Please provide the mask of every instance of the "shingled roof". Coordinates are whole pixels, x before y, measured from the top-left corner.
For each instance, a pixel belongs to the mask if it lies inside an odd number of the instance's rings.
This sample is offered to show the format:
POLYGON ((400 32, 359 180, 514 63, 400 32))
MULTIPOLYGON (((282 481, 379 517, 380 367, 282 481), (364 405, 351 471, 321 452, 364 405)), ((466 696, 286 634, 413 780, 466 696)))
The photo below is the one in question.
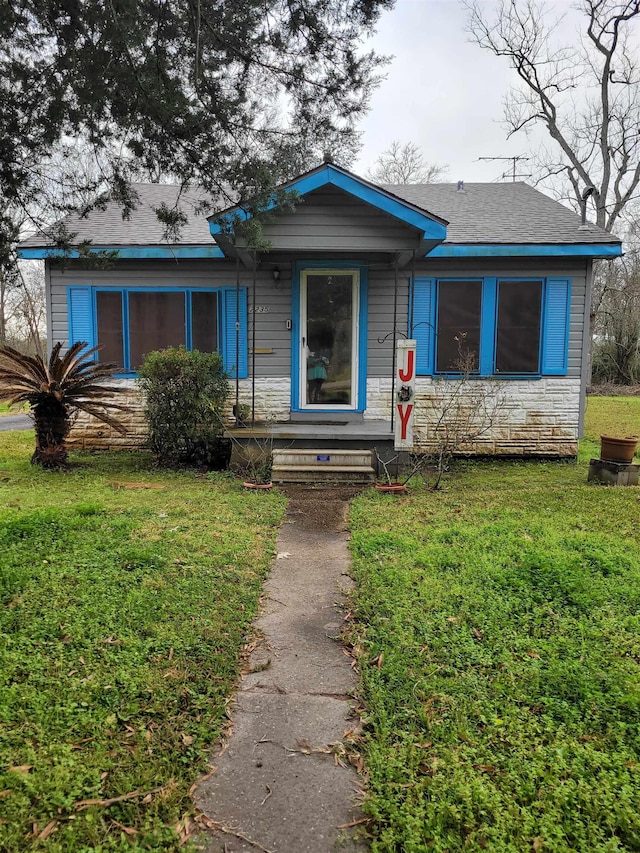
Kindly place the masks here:
MULTIPOLYGON (((619 239, 591 223, 587 229, 580 228, 580 217, 559 203, 524 183, 514 183, 469 183, 459 192, 456 184, 386 185, 382 189, 429 213, 448 221, 446 244, 531 244, 620 243, 619 239)), ((171 209, 176 204, 187 217, 187 224, 182 228, 177 246, 214 246, 206 216, 207 200, 205 194, 196 190, 183 190, 177 185, 135 183, 133 187, 140 201, 128 219, 123 219, 121 209, 117 203, 109 201, 103 209, 95 208, 85 217, 73 215, 64 220, 67 230, 76 234, 75 243, 90 240, 96 246, 167 246, 163 225, 157 218, 155 211, 164 203, 171 209)), ((51 244, 45 235, 32 235, 19 244, 21 248, 40 248, 51 244)))
POLYGON ((574 212, 523 182, 503 183, 465 183, 463 191, 458 191, 456 184, 385 185, 384 189, 449 221, 445 244, 471 244, 475 243, 520 244, 618 243, 620 239, 591 223, 587 229, 580 229, 581 218, 574 212))
MULTIPOLYGON (((139 199, 127 220, 123 218, 121 205, 109 200, 104 208, 96 207, 84 217, 72 215, 63 220, 67 231, 76 235, 74 244, 89 241, 99 247, 120 246, 148 246, 167 245, 164 226, 157 217, 156 210, 164 204, 171 210, 176 206, 187 218, 187 223, 181 228, 178 245, 212 245, 213 243, 205 213, 212 205, 203 192, 191 189, 185 191, 178 185, 135 183, 131 185, 139 199)), ((44 234, 34 234, 20 243, 21 248, 41 248, 50 244, 50 240, 44 234)))

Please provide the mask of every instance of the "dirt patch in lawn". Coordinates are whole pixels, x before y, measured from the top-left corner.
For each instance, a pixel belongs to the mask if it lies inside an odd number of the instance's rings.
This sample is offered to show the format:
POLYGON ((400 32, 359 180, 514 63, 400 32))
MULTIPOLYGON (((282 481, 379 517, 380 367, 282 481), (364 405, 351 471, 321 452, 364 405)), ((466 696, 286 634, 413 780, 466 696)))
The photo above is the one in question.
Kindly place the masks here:
POLYGON ((311 530, 324 530, 328 532, 339 532, 346 529, 346 519, 348 508, 348 502, 362 491, 362 487, 345 486, 321 487, 294 485, 287 485, 280 488, 289 500, 286 515, 288 520, 296 522, 301 528, 311 530))

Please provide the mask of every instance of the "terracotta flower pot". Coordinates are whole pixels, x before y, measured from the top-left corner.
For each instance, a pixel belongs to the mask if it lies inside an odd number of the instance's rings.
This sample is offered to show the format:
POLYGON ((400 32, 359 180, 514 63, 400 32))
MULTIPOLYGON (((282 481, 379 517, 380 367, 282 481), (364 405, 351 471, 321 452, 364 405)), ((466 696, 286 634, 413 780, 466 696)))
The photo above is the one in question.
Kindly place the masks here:
POLYGON ((402 483, 398 483, 384 484, 376 483, 374 488, 378 491, 385 493, 398 494, 402 494, 406 493, 407 489, 407 485, 402 483))
POLYGON ((604 461, 614 462, 622 464, 628 464, 632 463, 638 442, 638 437, 636 436, 621 438, 601 435, 601 445, 600 458, 604 461))

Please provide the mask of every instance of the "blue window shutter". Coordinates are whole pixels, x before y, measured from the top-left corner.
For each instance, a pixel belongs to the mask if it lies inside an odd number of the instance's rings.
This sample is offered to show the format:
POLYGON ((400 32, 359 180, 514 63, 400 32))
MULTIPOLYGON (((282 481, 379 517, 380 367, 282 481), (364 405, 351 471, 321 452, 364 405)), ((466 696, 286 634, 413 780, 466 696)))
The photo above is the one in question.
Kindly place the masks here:
POLYGON ((89 349, 95 345, 93 309, 93 302, 91 288, 86 286, 73 286, 68 288, 68 311, 69 345, 81 341, 87 342, 89 349))
POLYGON ((568 346, 571 288, 571 279, 565 278, 548 278, 546 283, 542 335, 542 375, 566 375, 568 366, 568 346))
POLYGON ((415 278, 413 288, 412 325, 410 333, 417 342, 416 357, 417 374, 429 375, 433 373, 434 358, 435 314, 435 298, 436 288, 435 279, 429 278, 415 278))
MULTIPOLYGON (((222 352, 224 369, 232 378, 236 378, 236 321, 238 314, 236 303, 236 288, 226 288, 223 292, 223 333, 222 352)), ((239 363, 238 378, 246 378, 248 374, 248 342, 247 319, 247 288, 240 288, 239 293, 240 310, 239 315, 239 363)))

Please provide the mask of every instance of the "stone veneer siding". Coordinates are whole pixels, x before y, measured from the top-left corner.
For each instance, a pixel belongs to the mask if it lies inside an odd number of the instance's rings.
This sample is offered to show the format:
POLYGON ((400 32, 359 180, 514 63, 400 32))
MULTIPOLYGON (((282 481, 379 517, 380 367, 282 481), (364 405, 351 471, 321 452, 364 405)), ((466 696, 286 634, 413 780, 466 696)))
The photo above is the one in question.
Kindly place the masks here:
MULTIPOLYGON (((127 406, 131 411, 116 415, 127 427, 127 435, 121 435, 110 427, 90 416, 80 413, 74 423, 67 443, 70 448, 83 449, 134 449, 144 445, 147 435, 147 428, 143 413, 143 397, 135 379, 117 379, 110 382, 121 386, 126 390, 117 396, 117 402, 127 406)), ((290 411, 290 378, 263 378, 256 381, 255 393, 256 415, 257 420, 273 420, 284 421, 288 420, 290 411)), ((240 380, 240 402, 251 406, 251 380, 240 380)), ((235 381, 231 380, 232 391, 227 406, 228 419, 232 422, 232 408, 235 402, 235 381)))
MULTIPOLYGON (((580 396, 580 378, 545 377, 538 380, 513 380, 491 383, 491 388, 497 388, 501 399, 497 412, 497 424, 468 450, 476 453, 494 455, 543 455, 571 457, 577 455, 580 396)), ((88 449, 133 449, 144 444, 147 432, 142 410, 142 397, 134 379, 117 380, 127 390, 117 399, 132 410, 121 419, 128 425, 127 435, 123 436, 93 418, 80 414, 74 424, 69 439, 69 447, 88 449)), ((451 382, 419 377, 416 384, 414 432, 416 436, 416 449, 428 450, 430 425, 434 418, 438 397, 452 388, 451 382)), ((288 421, 290 402, 290 378, 282 377, 255 380, 256 419, 288 421)), ((366 419, 389 419, 391 380, 383 378, 368 378, 366 419)), ((240 380, 240 402, 250 405, 252 389, 250 380, 240 380)), ((235 398, 235 384, 232 382, 232 392, 228 406, 229 417, 235 398)))
MULTIPOLYGON (((536 380, 505 380, 488 382, 487 395, 499 400, 495 407, 496 425, 474 443, 473 447, 463 449, 471 453, 494 455, 529 455, 573 457, 577 455, 580 402, 580 378, 544 377, 536 380)), ((437 417, 438 398, 454 387, 455 380, 436 380, 419 376, 416 381, 414 431, 416 449, 427 450, 432 446, 429 441, 430 426, 437 417)), ((391 387, 391 379, 368 379, 366 418, 388 418, 391 387)), ((468 381, 483 383, 481 379, 468 381)))

